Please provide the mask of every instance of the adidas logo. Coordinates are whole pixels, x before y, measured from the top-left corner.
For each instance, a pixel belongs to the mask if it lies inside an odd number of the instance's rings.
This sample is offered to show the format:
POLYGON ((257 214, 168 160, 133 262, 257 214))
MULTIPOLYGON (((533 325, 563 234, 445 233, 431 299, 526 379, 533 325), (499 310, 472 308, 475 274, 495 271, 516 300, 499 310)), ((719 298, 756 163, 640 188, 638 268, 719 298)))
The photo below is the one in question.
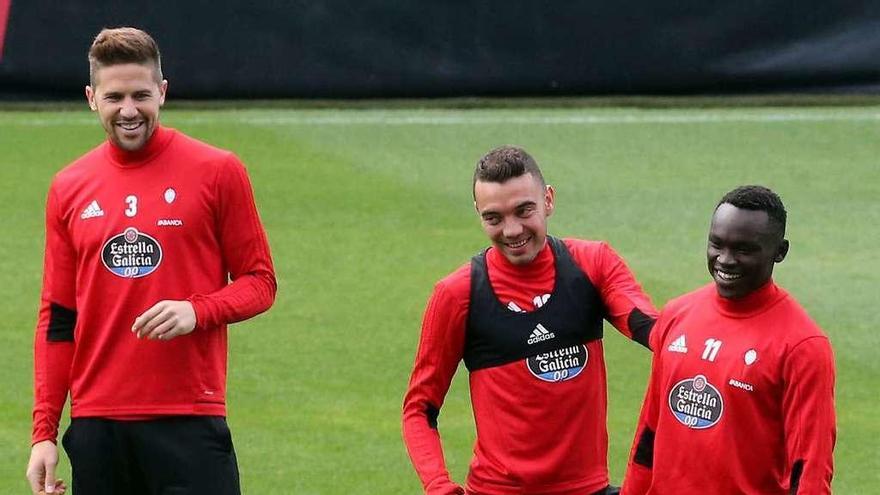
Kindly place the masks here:
POLYGON ((86 219, 103 216, 104 212, 100 207, 96 200, 93 200, 83 211, 81 214, 81 219, 85 220, 86 219))
POLYGON ((681 335, 668 346, 668 350, 671 352, 683 353, 687 353, 687 349, 685 337, 684 335, 681 335))
POLYGON ((547 330, 543 325, 539 323, 533 331, 527 341, 529 345, 555 338, 555 334, 547 330))

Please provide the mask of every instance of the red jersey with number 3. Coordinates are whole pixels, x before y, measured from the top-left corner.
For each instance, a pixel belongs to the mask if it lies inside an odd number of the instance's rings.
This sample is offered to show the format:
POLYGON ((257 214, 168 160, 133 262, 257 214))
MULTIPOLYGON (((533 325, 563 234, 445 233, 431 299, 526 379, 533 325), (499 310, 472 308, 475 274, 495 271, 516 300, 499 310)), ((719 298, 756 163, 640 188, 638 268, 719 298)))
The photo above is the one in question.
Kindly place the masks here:
POLYGON ((158 127, 142 150, 127 152, 106 141, 58 173, 49 190, 46 213, 46 243, 42 297, 35 339, 35 396, 33 442, 55 438, 62 408, 69 391, 72 417, 140 418, 161 415, 225 415, 227 323, 243 320, 267 309, 273 303, 276 285, 266 236, 257 214, 250 183, 242 163, 232 154, 197 141, 171 129, 158 127), (194 332, 166 341, 139 339, 130 331, 136 317, 161 300, 191 300, 198 321, 194 332))

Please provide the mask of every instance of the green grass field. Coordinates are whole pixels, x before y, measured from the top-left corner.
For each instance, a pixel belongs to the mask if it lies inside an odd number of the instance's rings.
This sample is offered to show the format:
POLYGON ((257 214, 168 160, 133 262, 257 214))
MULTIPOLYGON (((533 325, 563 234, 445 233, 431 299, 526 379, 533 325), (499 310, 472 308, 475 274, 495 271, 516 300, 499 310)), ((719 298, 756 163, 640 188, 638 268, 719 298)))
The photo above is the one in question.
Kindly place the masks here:
MULTIPOLYGON (((657 305, 709 281, 704 260, 706 230, 714 203, 724 192, 743 183, 761 183, 777 190, 788 206, 791 253, 775 274, 778 281, 795 295, 830 336, 836 351, 838 431, 834 490, 844 494, 875 494, 880 481, 878 398, 880 335, 877 308, 880 279, 880 107, 657 109, 593 108, 555 109, 535 107, 524 109, 356 109, 166 110, 162 122, 216 145, 235 150, 249 167, 276 264, 280 290, 274 307, 266 314, 230 328, 229 411, 245 493, 338 494, 416 494, 421 490, 400 438, 400 408, 416 346, 422 311, 434 282, 463 263, 486 243, 471 204, 470 182, 473 164, 487 149, 503 143, 518 143, 532 152, 557 190, 556 212, 550 223, 551 234, 607 240, 623 255, 657 305)), ((0 216, 3 226, 0 238, 0 319, 3 331, 0 366, 0 493, 26 493, 24 473, 29 451, 33 330, 40 287, 45 193, 53 173, 103 139, 102 129, 83 103, 82 110, 59 112, 0 111, 0 216)), ((606 334, 609 387, 610 469, 614 481, 621 479, 648 372, 650 355, 609 328, 606 334)), ((460 369, 439 420, 447 461, 454 480, 464 480, 474 435, 464 368, 460 369)), ((60 476, 69 480, 69 467, 63 458, 60 476)))

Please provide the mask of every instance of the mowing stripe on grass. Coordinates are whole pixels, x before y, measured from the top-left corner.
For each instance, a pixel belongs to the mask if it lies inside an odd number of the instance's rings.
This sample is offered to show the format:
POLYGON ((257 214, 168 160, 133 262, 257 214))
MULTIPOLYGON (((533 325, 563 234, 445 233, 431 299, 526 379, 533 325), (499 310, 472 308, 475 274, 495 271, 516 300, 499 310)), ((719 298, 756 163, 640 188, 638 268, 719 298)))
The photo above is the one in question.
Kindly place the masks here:
MULTIPOLYGON (((836 121, 865 122, 880 122, 880 110, 870 110, 846 108, 838 111, 761 111, 732 109, 728 111, 703 111, 687 112, 663 110, 643 110, 632 112, 590 112, 576 111, 524 113, 516 110, 478 111, 463 110, 457 111, 440 110, 364 111, 339 111, 328 115, 326 111, 317 112, 313 110, 291 110, 268 112, 264 110, 249 110, 213 112, 210 116, 176 115, 172 118, 176 125, 194 125, 232 123, 257 126, 302 125, 441 125, 445 126, 466 125, 608 125, 631 124, 697 124, 753 122, 757 123, 824 122, 836 121)), ((42 117, 22 118, 21 114, 0 114, 0 125, 43 127, 66 125, 95 125, 95 118, 88 114, 73 113, 57 115, 51 118, 42 117)), ((176 111, 170 110, 172 116, 176 111)))

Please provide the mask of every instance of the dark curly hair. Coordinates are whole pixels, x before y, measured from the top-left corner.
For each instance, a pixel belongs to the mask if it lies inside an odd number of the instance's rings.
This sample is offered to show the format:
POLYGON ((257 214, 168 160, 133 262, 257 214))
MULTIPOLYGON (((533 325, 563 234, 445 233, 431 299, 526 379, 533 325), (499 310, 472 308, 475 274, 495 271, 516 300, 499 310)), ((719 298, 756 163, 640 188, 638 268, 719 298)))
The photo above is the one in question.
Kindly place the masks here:
POLYGON ((784 236, 786 227, 787 214, 783 203, 780 197, 774 192, 768 188, 758 185, 744 185, 736 188, 724 195, 716 206, 716 210, 721 205, 726 203, 741 209, 760 211, 766 212, 772 224, 776 226, 780 234, 784 236))

